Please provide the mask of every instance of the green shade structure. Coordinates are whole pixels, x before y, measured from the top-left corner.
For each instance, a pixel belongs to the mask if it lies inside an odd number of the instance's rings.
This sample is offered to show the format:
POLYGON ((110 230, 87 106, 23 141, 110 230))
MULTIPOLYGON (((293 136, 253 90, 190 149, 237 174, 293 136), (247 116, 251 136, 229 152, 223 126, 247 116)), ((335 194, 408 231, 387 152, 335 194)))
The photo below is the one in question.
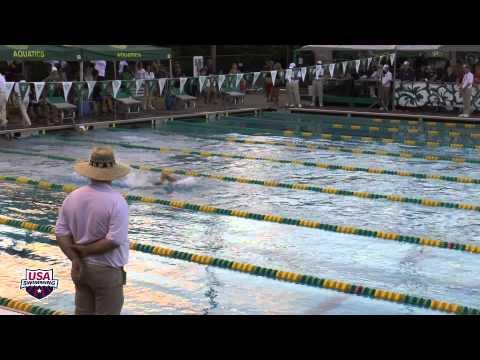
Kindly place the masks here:
POLYGON ((148 60, 162 60, 169 59, 171 55, 171 49, 169 48, 158 47, 150 45, 63 45, 63 48, 71 50, 73 49, 82 51, 82 60, 97 60, 114 61, 129 60, 133 61, 148 60))
POLYGON ((58 46, 54 45, 0 45, 0 61, 10 61, 14 60, 21 61, 49 61, 53 60, 64 61, 82 61, 82 50, 78 48, 58 46))

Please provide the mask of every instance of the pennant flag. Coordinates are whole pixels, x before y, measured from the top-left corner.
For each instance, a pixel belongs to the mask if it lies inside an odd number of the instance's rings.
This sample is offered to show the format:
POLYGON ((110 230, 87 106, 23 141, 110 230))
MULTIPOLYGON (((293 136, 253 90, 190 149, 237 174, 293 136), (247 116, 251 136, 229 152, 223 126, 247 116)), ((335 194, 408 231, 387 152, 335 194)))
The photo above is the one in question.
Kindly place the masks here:
POLYGON ((156 84, 155 80, 148 80, 146 81, 149 91, 152 92, 153 92, 154 88, 155 88, 156 84))
POLYGON ((372 58, 371 57, 367 59, 367 71, 370 67, 370 65, 372 61, 372 58))
POLYGON ((222 74, 223 75, 218 75, 217 80, 218 78, 218 89, 221 90, 221 89, 226 77, 222 74))
POLYGON ((344 61, 343 63, 342 61, 343 70, 343 74, 345 75, 348 64, 348 61, 344 61))
POLYGON ((260 72, 254 72, 253 80, 252 84, 252 88, 254 86, 260 75, 260 72))
POLYGON ((396 54, 394 53, 392 54, 390 54, 390 62, 392 66, 393 66, 395 59, 396 54))
MULTIPOLYGON (((38 102, 45 86, 45 82, 34 82, 34 84, 36 100, 38 102)), ((23 96, 22 99, 23 101, 23 96)))
POLYGON ((199 76, 199 91, 202 92, 203 88, 204 85, 206 80, 206 76, 199 76))
POLYGON ((14 88, 15 84, 15 82, 5 82, 5 88, 6 96, 7 100, 8 100, 13 88, 14 88))
POLYGON ((88 88, 88 98, 90 98, 95 86, 96 82, 97 81, 86 81, 88 88))
POLYGON ((21 99, 22 101, 24 100, 27 95, 28 97, 30 90, 30 84, 23 81, 19 83, 17 83, 15 84, 14 89, 17 94, 21 99))
POLYGON ((301 70, 302 81, 304 82, 305 81, 305 77, 306 75, 307 69, 306 67, 302 67, 301 70))
POLYGON ((384 55, 381 55, 379 58, 379 63, 381 66, 382 61, 384 57, 384 55))
POLYGON ((158 82, 160 95, 162 95, 163 90, 165 86, 166 80, 166 78, 161 78, 157 80, 159 81, 158 82))
POLYGON ((244 75, 245 74, 237 74, 236 78, 236 82, 235 87, 238 87, 240 82, 242 79, 244 75))
POLYGON ((337 64, 333 63, 329 65, 329 71, 332 78, 334 77, 334 75, 335 65, 337 64))
POLYGON ((142 86, 144 81, 143 79, 140 79, 136 80, 136 95, 138 95, 139 90, 142 86))
POLYGON ((293 73, 292 69, 288 69, 286 70, 285 79, 288 81, 290 81, 292 77, 293 73))
POLYGON ((184 87, 188 79, 189 78, 184 77, 182 78, 180 78, 180 94, 184 93, 183 92, 184 87))
POLYGON ((75 87, 75 91, 77 92, 81 92, 83 88, 84 84, 84 82, 75 82, 74 87, 75 87))
POLYGON ((63 82, 62 85, 64 94, 65 102, 68 102, 68 96, 71 89, 73 83, 71 82, 63 82))
POLYGON ((356 67, 356 71, 358 74, 360 66, 361 62, 360 60, 355 60, 356 67))
POLYGON ((102 81, 101 80, 100 85, 102 89, 102 90, 106 90, 107 87, 109 82, 107 81, 102 81))
POLYGON ((119 90, 121 86, 122 83, 121 80, 115 80, 112 82, 113 96, 115 98, 116 98, 119 90))
POLYGON ((277 71, 275 70, 271 71, 270 70, 272 81, 272 83, 275 84, 275 80, 277 75, 277 71))

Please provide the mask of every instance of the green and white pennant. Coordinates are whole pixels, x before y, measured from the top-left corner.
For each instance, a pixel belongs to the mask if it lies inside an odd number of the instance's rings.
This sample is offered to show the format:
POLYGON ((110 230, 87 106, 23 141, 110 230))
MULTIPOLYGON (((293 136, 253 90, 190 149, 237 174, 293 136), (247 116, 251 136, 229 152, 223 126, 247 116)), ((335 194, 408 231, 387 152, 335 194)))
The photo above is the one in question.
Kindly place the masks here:
POLYGON ((158 79, 159 90, 159 94, 162 95, 165 85, 167 79, 165 78, 162 78, 158 79))
MULTIPOLYGON (((34 82, 35 95, 37 103, 40 99, 40 98, 45 86, 45 82, 34 82)), ((23 97, 22 98, 23 100, 23 97)))
POLYGON ((181 78, 180 79, 180 94, 183 94, 184 87, 188 79, 187 77, 183 77, 181 78))
POLYGON ((237 74, 236 79, 235 87, 237 88, 239 86, 240 82, 242 79, 244 75, 245 74, 237 74))
POLYGON ((223 75, 218 75, 217 77, 217 81, 218 89, 221 90, 221 89, 226 77, 222 74, 223 75))
POLYGON ((93 92, 96 82, 97 81, 86 81, 88 89, 88 98, 90 98, 93 92))
POLYGON ((68 102, 68 96, 72 86, 73 82, 62 82, 62 86, 64 95, 65 102, 68 102))
POLYGON ((15 85, 15 82, 6 82, 5 85, 5 91, 7 100, 8 100, 13 89, 15 85))
POLYGON ((203 88, 204 85, 206 80, 206 76, 201 76, 203 75, 199 76, 199 91, 202 92, 203 88))
POLYGON ((254 72, 253 75, 252 87, 254 86, 260 75, 260 72, 254 72))
POLYGON ((115 98, 116 98, 119 90, 122 84, 121 80, 113 80, 112 84, 113 96, 115 98))

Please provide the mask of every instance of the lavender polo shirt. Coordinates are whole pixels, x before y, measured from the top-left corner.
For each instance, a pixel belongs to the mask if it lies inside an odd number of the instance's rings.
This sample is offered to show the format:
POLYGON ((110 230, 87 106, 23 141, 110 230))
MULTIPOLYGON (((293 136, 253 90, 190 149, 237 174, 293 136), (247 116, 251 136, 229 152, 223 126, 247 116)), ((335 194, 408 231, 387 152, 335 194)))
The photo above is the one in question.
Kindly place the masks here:
POLYGON ((59 213, 56 226, 56 235, 61 236, 72 236, 76 244, 88 244, 106 238, 119 246, 113 250, 103 254, 88 256, 84 258, 85 262, 110 266, 120 268, 127 264, 129 253, 128 230, 128 204, 121 194, 113 190, 109 184, 95 182, 90 185, 84 186, 72 192, 64 201, 59 213))

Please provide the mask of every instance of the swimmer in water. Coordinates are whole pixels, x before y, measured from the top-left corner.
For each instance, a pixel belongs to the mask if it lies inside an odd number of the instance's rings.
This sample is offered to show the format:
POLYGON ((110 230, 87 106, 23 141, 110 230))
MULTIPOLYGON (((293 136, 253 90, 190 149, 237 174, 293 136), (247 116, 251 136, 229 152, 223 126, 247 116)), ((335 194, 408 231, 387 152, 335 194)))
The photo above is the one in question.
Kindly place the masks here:
POLYGON ((166 181, 170 181, 168 182, 173 183, 177 181, 179 179, 177 179, 171 175, 166 173, 162 172, 162 174, 159 182, 155 182, 154 185, 164 185, 162 184, 166 181))

